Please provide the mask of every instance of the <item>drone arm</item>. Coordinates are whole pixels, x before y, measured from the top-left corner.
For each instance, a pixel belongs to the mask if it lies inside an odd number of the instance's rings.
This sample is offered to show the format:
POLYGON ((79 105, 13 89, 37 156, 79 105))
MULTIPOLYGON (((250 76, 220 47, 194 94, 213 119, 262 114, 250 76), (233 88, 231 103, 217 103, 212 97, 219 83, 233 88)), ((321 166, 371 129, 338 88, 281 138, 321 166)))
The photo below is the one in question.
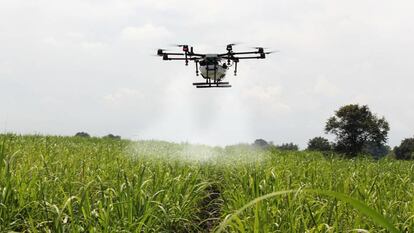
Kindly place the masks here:
POLYGON ((230 56, 239 55, 255 54, 260 54, 261 52, 256 51, 253 51, 249 52, 234 52, 222 54, 217 55, 220 57, 230 56))
POLYGON ((188 55, 192 57, 201 57, 199 58, 205 57, 205 54, 190 53, 189 53, 188 55))
POLYGON ((234 60, 243 59, 263 59, 266 57, 264 56, 266 55, 262 54, 259 56, 254 56, 238 57, 233 56, 229 57, 221 57, 224 59, 234 60))
POLYGON ((197 60, 197 58, 180 58, 176 57, 170 58, 172 57, 167 57, 163 60, 185 60, 183 61, 188 60, 197 60))
POLYGON ((170 56, 168 55, 177 56, 181 56, 196 57, 201 58, 206 56, 203 54, 187 53, 171 53, 165 52, 161 54, 160 55, 160 56, 164 56, 165 55, 170 56))
POLYGON ((263 55, 259 56, 255 56, 241 57, 237 57, 237 59, 263 59, 266 57, 263 55))
POLYGON ((172 53, 164 52, 161 54, 159 55, 168 55, 166 56, 170 55, 179 56, 183 56, 186 54, 182 53, 172 53))

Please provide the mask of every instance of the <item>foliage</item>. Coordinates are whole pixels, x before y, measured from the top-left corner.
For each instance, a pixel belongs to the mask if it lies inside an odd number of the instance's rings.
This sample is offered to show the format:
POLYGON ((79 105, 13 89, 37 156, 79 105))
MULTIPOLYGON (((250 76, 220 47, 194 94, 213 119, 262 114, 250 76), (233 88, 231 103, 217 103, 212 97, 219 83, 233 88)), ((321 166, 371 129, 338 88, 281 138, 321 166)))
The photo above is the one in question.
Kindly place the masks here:
POLYGON ((268 148, 269 144, 266 140, 262 139, 256 139, 253 144, 255 146, 259 148, 268 148))
POLYGON ((353 157, 362 152, 363 147, 366 142, 371 142, 382 146, 387 140, 387 136, 389 129, 388 123, 384 117, 379 118, 370 111, 367 105, 360 106, 356 104, 352 104, 341 107, 326 123, 325 129, 326 133, 333 133, 336 137, 335 150, 353 157))
POLYGON ((329 151, 333 148, 328 140, 328 139, 321 137, 317 137, 313 138, 308 141, 308 145, 307 150, 312 151, 319 151, 323 152, 325 151, 329 151))
POLYGON ((298 190, 280 198, 271 198, 255 203, 238 215, 224 228, 226 232, 386 232, 388 228, 378 222, 379 217, 365 216, 353 203, 342 200, 357 200, 384 217, 401 232, 411 232, 414 227, 414 193, 406 191, 413 189, 414 171, 414 161, 382 160, 374 161, 362 158, 348 160, 337 157, 327 158, 318 152, 274 151, 256 149, 248 145, 240 145, 223 148, 152 141, 107 140, 98 138, 23 136, 0 135, 0 143, 4 149, 0 169, 0 232, 214 232, 222 221, 252 201, 265 195, 284 190, 298 190), (309 195, 301 194, 310 189, 326 191, 309 195), (342 194, 341 198, 327 194, 333 191, 342 194))
POLYGON ((299 149, 298 145, 297 145, 293 143, 284 143, 275 147, 280 150, 293 151, 298 151, 299 149))
POLYGON ((386 145, 380 144, 375 143, 370 141, 367 141, 364 145, 362 149, 362 153, 371 155, 373 158, 378 159, 379 159, 385 156, 390 153, 390 147, 386 145))
POLYGON ((395 156, 397 159, 404 160, 410 160, 414 159, 414 138, 407 138, 402 141, 400 145, 395 147, 394 150, 395 156))
POLYGON ((121 139, 121 136, 117 135, 109 134, 103 137, 104 139, 119 140, 121 139))
POLYGON ((77 137, 91 138, 90 137, 90 135, 88 133, 84 132, 79 132, 74 135, 77 137))
POLYGON ((385 218, 380 214, 376 211, 366 205, 362 202, 358 200, 337 192, 324 190, 312 189, 301 189, 297 190, 287 190, 279 191, 263 195, 251 201, 238 210, 228 218, 225 219, 220 225, 217 232, 218 233, 222 232, 225 227, 229 225, 230 222, 246 209, 251 207, 256 204, 267 199, 272 198, 283 195, 295 193, 297 196, 300 192, 304 193, 317 194, 325 195, 333 197, 350 204, 361 212, 369 217, 373 220, 378 224, 383 226, 391 232, 399 233, 399 230, 395 228, 395 226, 388 220, 390 219, 385 218))

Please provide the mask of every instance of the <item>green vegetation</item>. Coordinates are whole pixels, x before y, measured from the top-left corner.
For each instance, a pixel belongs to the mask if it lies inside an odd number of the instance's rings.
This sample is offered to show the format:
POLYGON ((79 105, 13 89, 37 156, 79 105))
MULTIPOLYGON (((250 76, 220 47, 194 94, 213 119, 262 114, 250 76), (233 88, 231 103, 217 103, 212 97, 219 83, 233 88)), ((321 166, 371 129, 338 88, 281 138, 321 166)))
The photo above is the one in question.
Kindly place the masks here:
POLYGON ((308 145, 307 150, 312 151, 318 151, 325 152, 330 151, 332 150, 332 146, 328 139, 321 137, 316 137, 314 138, 313 138, 308 141, 308 145))
POLYGON ((279 150, 295 151, 298 151, 299 149, 298 145, 291 143, 284 143, 275 147, 279 150))
POLYGON ((387 140, 388 131, 390 130, 388 122, 386 121, 384 117, 379 118, 374 114, 372 113, 367 105, 350 104, 343 106, 334 113, 336 114, 327 120, 325 127, 325 132, 334 134, 336 137, 335 150, 341 153, 344 153, 351 157, 354 157, 363 152, 364 146, 368 143, 379 148, 384 147, 387 140))
POLYGON ((406 160, 410 160, 414 159, 414 138, 407 138, 402 141, 400 145, 395 147, 394 150, 395 156, 397 159, 406 160))
POLYGON ((364 158, 345 160, 327 153, 271 150, 264 150, 247 145, 241 145, 219 148, 152 141, 131 142, 126 140, 114 140, 80 137, 56 137, 0 135, 0 232, 16 231, 37 232, 206 232, 219 230, 221 225, 223 232, 343 232, 368 230, 372 232, 410 232, 414 227, 414 162, 387 159, 375 161, 364 158))

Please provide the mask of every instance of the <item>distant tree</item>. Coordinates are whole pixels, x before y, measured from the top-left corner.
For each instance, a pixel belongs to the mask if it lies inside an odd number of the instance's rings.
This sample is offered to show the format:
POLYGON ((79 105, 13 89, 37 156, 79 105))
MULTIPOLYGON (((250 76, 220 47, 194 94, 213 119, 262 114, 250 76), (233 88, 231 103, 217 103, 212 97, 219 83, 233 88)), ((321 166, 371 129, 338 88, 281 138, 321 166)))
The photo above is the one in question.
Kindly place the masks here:
POLYGON ((313 138, 308 141, 308 145, 307 149, 311 151, 329 151, 333 148, 328 140, 328 139, 321 137, 316 137, 314 138, 313 138))
POLYGON ((261 148, 267 148, 269 145, 269 143, 263 139, 256 139, 253 144, 255 146, 261 148))
POLYGON ((106 139, 119 140, 121 139, 121 136, 110 134, 107 135, 102 138, 106 139))
POLYGON ((74 135, 77 137, 81 137, 90 138, 90 135, 88 133, 84 132, 79 132, 74 135))
POLYGON ((298 151, 299 149, 298 145, 291 143, 284 143, 275 147, 278 149, 281 150, 298 151))
POLYGON ((394 154, 395 152, 396 159, 405 160, 410 160, 414 159, 414 138, 407 138, 402 141, 400 145, 395 147, 394 150, 394 154))
POLYGON ((390 151, 391 150, 389 146, 383 144, 379 144, 369 141, 367 141, 364 145, 362 149, 362 153, 371 155, 373 158, 378 159, 379 159, 387 155, 390 151))
POLYGON ((336 137, 335 149, 339 152, 344 153, 352 157, 353 157, 362 152, 363 147, 366 142, 372 142, 379 146, 384 145, 387 140, 387 136, 389 129, 388 123, 384 117, 379 118, 370 111, 367 105, 360 106, 356 104, 352 104, 341 107, 338 111, 336 111, 334 116, 328 119, 325 128, 325 132, 334 134, 336 137))

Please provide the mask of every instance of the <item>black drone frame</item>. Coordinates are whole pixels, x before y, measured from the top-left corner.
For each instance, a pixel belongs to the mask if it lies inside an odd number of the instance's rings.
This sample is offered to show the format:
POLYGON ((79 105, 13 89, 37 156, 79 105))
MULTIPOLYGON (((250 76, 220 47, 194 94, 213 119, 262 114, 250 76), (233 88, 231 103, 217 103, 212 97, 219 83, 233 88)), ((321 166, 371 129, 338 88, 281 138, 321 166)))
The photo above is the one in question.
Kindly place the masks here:
MULTIPOLYGON (((236 44, 228 44, 226 47, 227 52, 222 54, 217 54, 216 60, 227 60, 228 67, 231 67, 234 63, 234 76, 238 75, 237 74, 237 65, 241 60, 250 59, 262 59, 266 58, 266 54, 270 54, 272 52, 265 52, 263 47, 255 47, 256 51, 236 52, 233 51, 233 46, 236 44)), ((177 45, 178 47, 182 47, 182 53, 176 53, 166 52, 162 49, 158 49, 157 54, 158 56, 162 56, 164 60, 168 61, 175 60, 184 60, 187 67, 189 61, 194 61, 196 65, 196 76, 200 75, 199 74, 199 61, 206 58, 206 54, 195 53, 192 46, 184 45, 177 45)), ((228 82, 222 82, 216 78, 216 74, 217 68, 215 64, 213 69, 209 69, 207 68, 206 82, 192 83, 198 88, 223 87, 231 87, 228 82), (214 73, 214 77, 212 81, 211 78, 208 78, 208 74, 209 70, 212 70, 214 73)))

